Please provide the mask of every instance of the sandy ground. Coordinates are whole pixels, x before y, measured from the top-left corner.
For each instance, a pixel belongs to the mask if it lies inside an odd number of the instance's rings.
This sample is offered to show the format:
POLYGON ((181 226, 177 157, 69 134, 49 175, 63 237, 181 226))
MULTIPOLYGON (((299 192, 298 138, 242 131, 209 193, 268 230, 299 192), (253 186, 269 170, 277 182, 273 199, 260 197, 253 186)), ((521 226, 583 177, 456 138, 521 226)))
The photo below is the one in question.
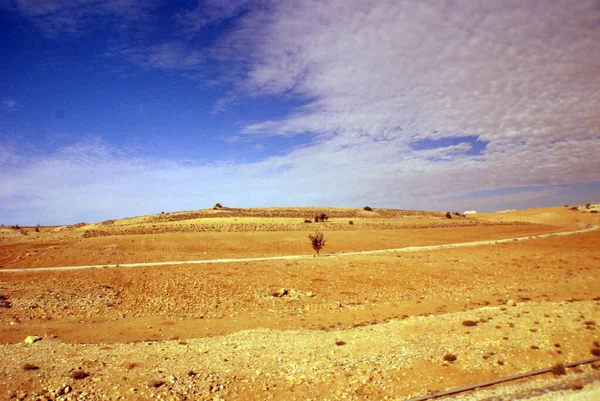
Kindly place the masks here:
MULTIPOLYGON (((448 249, 398 254, 354 255, 336 259, 322 257, 303 260, 103 269, 59 272, 4 273, 0 275, 0 341, 2 345, 0 398, 28 399, 404 399, 467 384, 593 357, 600 349, 600 274, 600 230, 580 234, 467 248, 448 249), (35 335, 41 338, 32 344, 23 344, 24 338, 35 335)), ((160 231, 131 234, 85 235, 93 226, 27 229, 27 236, 8 228, 1 229, 0 256, 2 266, 35 268, 55 265, 190 259, 195 258, 264 256, 308 253, 307 229, 271 231, 273 225, 290 227, 299 217, 270 209, 268 225, 261 225, 259 211, 247 218, 238 210, 230 219, 253 219, 257 232, 232 232, 215 225, 220 232, 160 231)), ((325 231, 328 252, 351 251, 510 237, 576 229, 599 223, 597 215, 554 208, 446 219, 440 214, 404 215, 387 211, 377 218, 359 211, 343 210, 339 219, 353 218, 354 224, 338 229, 331 223, 309 223, 325 231), (366 224, 382 224, 379 230, 366 224)), ((568 369, 565 375, 545 375, 457 396, 466 399, 598 399, 599 363, 568 369)), ((154 224, 160 215, 113 222, 103 226, 118 227, 154 224)), ((194 224, 212 219, 188 213, 194 224)), ((180 226, 190 222, 175 215, 180 226)))

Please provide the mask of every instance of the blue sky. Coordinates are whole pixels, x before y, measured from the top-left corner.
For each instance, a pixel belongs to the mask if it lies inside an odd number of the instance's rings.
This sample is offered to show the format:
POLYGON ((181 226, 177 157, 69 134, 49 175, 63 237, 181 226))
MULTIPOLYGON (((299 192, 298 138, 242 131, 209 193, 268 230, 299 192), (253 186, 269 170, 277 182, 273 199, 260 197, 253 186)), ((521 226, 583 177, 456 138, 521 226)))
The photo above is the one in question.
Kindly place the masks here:
POLYGON ((600 201, 600 161, 596 155, 600 149, 600 28, 596 22, 600 12, 594 1, 466 2, 412 1, 202 1, 176 2, 122 0, 0 1, 0 224, 64 224, 208 207, 217 202, 237 207, 324 205, 346 207, 370 206, 438 210, 495 210, 600 201))

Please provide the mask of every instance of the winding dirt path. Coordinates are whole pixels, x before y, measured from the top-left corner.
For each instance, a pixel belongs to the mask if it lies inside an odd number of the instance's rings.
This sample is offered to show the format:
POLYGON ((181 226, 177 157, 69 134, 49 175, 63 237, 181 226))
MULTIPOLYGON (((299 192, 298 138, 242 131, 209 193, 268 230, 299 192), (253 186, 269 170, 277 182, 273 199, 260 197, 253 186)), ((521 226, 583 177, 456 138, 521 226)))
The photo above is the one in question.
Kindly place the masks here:
MULTIPOLYGON (((315 255, 285 255, 283 256, 245 258, 228 258, 201 260, 154 262, 115 264, 89 265, 30 268, 4 269, 0 269, 0 273, 18 273, 27 272, 80 270, 84 269, 128 267, 157 266, 175 265, 196 264, 212 264, 261 261, 282 260, 292 260, 312 258, 315 255)), ((372 254, 390 252, 412 252, 454 248, 465 247, 470 247, 511 242, 546 238, 554 236, 565 236, 597 230, 598 226, 593 225, 579 230, 569 231, 511 238, 494 240, 473 241, 469 242, 424 246, 417 246, 376 250, 334 253, 322 255, 320 257, 339 257, 344 256, 372 254)))

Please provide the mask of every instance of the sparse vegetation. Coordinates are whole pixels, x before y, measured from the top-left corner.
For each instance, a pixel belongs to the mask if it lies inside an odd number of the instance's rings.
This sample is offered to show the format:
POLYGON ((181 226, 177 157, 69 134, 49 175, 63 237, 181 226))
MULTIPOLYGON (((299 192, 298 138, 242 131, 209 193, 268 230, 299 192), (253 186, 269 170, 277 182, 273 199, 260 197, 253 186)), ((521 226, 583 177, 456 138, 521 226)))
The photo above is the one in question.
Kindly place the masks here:
POLYGON ((551 369, 551 373, 556 376, 565 375, 566 373, 566 369, 564 365, 559 363, 559 364, 554 365, 551 369))
POLYGON ((24 365, 23 363, 22 369, 26 371, 39 370, 39 366, 36 365, 31 363, 25 363, 24 365))
POLYGON ((329 217, 327 214, 323 213, 316 215, 314 219, 315 222, 324 222, 328 221, 329 217))
POLYGON ((449 353, 448 353, 444 356, 443 360, 447 362, 451 362, 451 363, 457 360, 457 356, 453 354, 449 353))
POLYGON ((124 367, 129 370, 133 369, 139 366, 139 364, 135 362, 127 362, 129 363, 124 363, 124 367))
POLYGON ((315 251, 318 256, 325 245, 326 243, 323 233, 317 231, 313 234, 309 234, 308 237, 311 243, 312 247, 315 251))

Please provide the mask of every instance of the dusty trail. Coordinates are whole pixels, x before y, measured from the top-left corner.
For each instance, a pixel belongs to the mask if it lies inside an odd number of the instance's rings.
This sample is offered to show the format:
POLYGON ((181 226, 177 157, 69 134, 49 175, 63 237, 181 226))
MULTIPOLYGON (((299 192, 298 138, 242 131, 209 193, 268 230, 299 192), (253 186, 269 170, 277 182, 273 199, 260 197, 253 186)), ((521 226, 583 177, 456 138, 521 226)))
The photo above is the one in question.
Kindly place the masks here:
MULTIPOLYGON (((91 265, 50 267, 6 269, 0 269, 0 273, 38 272, 41 271, 63 271, 102 268, 133 267, 164 266, 169 265, 204 264, 213 264, 280 260, 292 260, 312 258, 314 255, 285 255, 283 256, 262 257, 248 258, 228 258, 201 260, 154 262, 115 264, 91 265)), ((322 257, 335 257, 355 255, 361 255, 391 252, 413 252, 465 247, 470 247, 511 242, 546 238, 554 236, 562 236, 588 232, 597 229, 599 226, 592 225, 582 229, 578 230, 519 237, 495 240, 487 240, 448 244, 425 246, 417 246, 365 251, 335 253, 322 255, 322 257)))

